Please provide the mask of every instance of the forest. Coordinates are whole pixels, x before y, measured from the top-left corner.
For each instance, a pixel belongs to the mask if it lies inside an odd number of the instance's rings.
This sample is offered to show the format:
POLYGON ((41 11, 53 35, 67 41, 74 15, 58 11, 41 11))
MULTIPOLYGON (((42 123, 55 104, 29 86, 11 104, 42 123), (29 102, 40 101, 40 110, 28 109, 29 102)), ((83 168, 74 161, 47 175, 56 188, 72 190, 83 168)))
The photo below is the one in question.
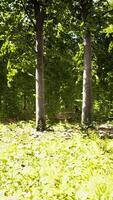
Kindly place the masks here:
POLYGON ((0 106, 0 199, 3 200, 101 200, 113 200, 113 140, 113 66, 113 0, 19 0, 1 0, 0 5, 0 106))
POLYGON ((0 17, 1 21, 0 32, 1 30, 0 39, 1 52, 0 55, 0 109, 0 120, 9 119, 29 120, 27 119, 37 118, 36 126, 41 123, 45 123, 46 119, 51 121, 59 117, 57 116, 62 114, 62 118, 70 118, 89 125, 93 121, 108 120, 112 119, 113 110, 112 103, 112 82, 113 74, 112 70, 113 40, 113 26, 112 22, 113 14, 112 2, 106 1, 62 1, 29 1, 31 0, 21 1, 2 0, 0 6, 1 12, 0 17), (36 83, 36 90, 35 87, 35 81, 36 83))

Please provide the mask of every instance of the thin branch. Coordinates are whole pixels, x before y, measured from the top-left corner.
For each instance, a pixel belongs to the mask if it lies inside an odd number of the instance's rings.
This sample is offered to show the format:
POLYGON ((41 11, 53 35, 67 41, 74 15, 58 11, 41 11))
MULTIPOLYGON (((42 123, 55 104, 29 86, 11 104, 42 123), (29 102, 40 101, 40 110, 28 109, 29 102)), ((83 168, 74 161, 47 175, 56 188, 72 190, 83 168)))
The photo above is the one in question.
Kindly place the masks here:
POLYGON ((34 46, 30 46, 32 45, 27 41, 26 41, 28 45, 36 55, 37 53, 37 51, 32 47, 34 46))
MULTIPOLYGON (((103 13, 103 15, 105 15, 112 12, 113 12, 113 9, 109 10, 103 13)), ((113 14, 113 13, 112 13, 112 14, 113 14)))
POLYGON ((36 30, 36 26, 33 20, 25 6, 25 5, 22 1, 22 0, 21 1, 22 5, 24 10, 31 22, 34 27, 35 31, 36 30))

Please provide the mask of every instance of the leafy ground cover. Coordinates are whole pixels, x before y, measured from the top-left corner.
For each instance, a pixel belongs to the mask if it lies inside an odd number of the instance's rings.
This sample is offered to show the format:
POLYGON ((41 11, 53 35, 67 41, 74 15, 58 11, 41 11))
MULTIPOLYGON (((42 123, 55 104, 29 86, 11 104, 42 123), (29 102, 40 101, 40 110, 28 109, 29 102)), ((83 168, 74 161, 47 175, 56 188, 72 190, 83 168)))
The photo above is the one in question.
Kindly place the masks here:
POLYGON ((96 134, 94 130, 89 130, 89 137, 82 137, 84 136, 78 125, 74 126, 67 124, 59 124, 53 127, 54 131, 45 132, 41 135, 36 135, 33 122, 27 123, 24 122, 12 123, 5 125, 0 123, 0 200, 88 200, 113 200, 113 140, 105 138, 106 139, 100 139, 96 134))

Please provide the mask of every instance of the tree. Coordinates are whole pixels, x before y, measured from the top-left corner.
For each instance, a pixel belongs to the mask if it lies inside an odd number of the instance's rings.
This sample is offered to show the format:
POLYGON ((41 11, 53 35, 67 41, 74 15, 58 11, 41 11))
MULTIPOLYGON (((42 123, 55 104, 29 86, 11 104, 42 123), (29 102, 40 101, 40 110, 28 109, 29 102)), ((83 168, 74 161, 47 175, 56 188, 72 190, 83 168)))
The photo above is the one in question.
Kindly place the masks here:
MULTIPOLYGON (((82 37, 84 41, 84 59, 83 66, 84 64, 83 77, 83 89, 82 94, 83 92, 82 103, 82 112, 81 123, 89 125, 91 123, 92 119, 92 111, 93 113, 92 104, 92 73, 91 64, 93 60, 92 53, 93 45, 91 37, 94 41, 94 35, 98 27, 102 26, 103 21, 102 16, 105 17, 104 20, 105 22, 106 18, 106 13, 108 13, 108 6, 107 2, 95 0, 96 1, 90 0, 84 0, 76 1, 76 2, 72 0, 73 1, 68 2, 69 7, 72 14, 71 20, 72 18, 72 24, 76 26, 75 27, 76 29, 78 25, 79 34, 78 31, 75 31, 76 37, 78 37, 78 35, 82 37)), ((109 14, 111 11, 110 9, 110 11, 109 14)))
POLYGON ((91 123, 92 107, 92 91, 91 70, 91 36, 90 31, 86 31, 84 37, 84 63, 83 80, 83 92, 82 109, 82 118, 81 120, 82 124, 89 124, 91 123))
POLYGON ((90 31, 91 29, 89 21, 92 16, 91 12, 92 12, 93 1, 91 0, 84 0, 76 1, 76 2, 72 0, 70 3, 68 3, 70 10, 72 14, 72 24, 76 24, 75 25, 76 30, 78 25, 79 32, 78 34, 78 31, 74 33, 76 36, 77 38, 79 33, 80 37, 82 37, 83 42, 84 46, 84 59, 83 63, 84 67, 83 74, 83 89, 82 108, 82 116, 81 120, 82 124, 89 124, 91 123, 92 105, 92 96, 91 71, 91 35, 90 31))
POLYGON ((44 7, 42 3, 35 1, 37 0, 32 0, 32 2, 34 6, 35 17, 36 23, 36 46, 37 56, 36 73, 36 129, 41 131, 45 130, 45 113, 44 96, 44 71, 43 54, 43 32, 44 14, 44 7))
POLYGON ((92 0, 86 1, 80 1, 81 11, 81 16, 83 21, 85 25, 84 38, 84 63, 83 80, 83 91, 82 108, 82 118, 81 120, 82 124, 89 124, 91 123, 92 107, 92 88, 91 71, 91 37, 90 28, 87 23, 88 23, 87 19, 89 16, 91 11, 92 5, 92 0))

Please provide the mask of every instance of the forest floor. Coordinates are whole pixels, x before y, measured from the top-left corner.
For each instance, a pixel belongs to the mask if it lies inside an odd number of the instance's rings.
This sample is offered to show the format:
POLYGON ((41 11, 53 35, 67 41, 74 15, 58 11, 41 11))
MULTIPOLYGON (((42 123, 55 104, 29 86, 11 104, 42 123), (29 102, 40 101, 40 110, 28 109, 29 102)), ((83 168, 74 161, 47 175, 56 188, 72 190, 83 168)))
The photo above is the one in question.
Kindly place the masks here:
POLYGON ((93 129, 88 131, 88 136, 83 132, 78 124, 74 125, 60 123, 54 126, 52 131, 41 133, 36 133, 34 128, 34 122, 21 122, 16 123, 0 124, 0 200, 88 200, 113 200, 113 139, 106 138, 102 139, 98 137, 97 131, 93 129))

